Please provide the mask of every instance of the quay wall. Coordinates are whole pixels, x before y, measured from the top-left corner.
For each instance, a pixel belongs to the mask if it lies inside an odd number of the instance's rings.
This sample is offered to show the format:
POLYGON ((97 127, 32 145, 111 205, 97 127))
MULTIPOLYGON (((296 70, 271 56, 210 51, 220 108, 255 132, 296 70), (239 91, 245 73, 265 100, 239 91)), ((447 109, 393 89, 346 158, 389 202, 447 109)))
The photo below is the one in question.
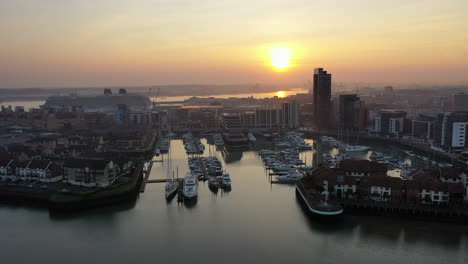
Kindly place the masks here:
MULTIPOLYGON (((140 187, 143 179, 142 174, 143 165, 138 165, 131 177, 132 179, 127 188, 114 192, 105 193, 96 197, 91 196, 87 197, 86 195, 80 196, 79 194, 73 195, 75 194, 70 195, 71 199, 54 199, 54 195, 57 195, 56 191, 37 189, 32 189, 4 187, 0 188, 0 202, 13 203, 20 203, 26 205, 38 205, 49 208, 52 211, 73 211, 90 208, 130 201, 138 196, 140 187)), ((102 192, 106 192, 105 188, 102 192)))

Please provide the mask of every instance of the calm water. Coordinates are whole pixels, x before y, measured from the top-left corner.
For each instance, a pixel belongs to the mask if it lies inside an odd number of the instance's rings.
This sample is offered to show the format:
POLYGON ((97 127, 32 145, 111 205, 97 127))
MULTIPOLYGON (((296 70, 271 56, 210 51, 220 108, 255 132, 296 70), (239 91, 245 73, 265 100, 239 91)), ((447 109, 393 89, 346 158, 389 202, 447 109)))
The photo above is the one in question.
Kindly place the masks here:
MULTIPOLYGON (((468 226, 378 217, 346 217, 343 223, 332 225, 315 222, 306 216, 295 197, 294 187, 289 185, 270 184, 263 168, 260 157, 253 151, 230 153, 215 152, 211 147, 205 152, 220 156, 232 179, 232 191, 212 193, 205 182, 199 184, 199 197, 196 205, 192 206, 177 203, 175 199, 167 204, 164 198, 164 183, 148 184, 145 193, 141 194, 136 202, 112 207, 101 208, 67 217, 50 215, 46 209, 6 205, 0 205, 1 263, 24 263, 28 262, 53 263, 275 263, 468 263, 468 226)), ((171 163, 166 154, 164 163, 155 163, 151 178, 163 178, 178 167, 181 178, 187 170, 187 159, 180 139, 171 143, 171 163)), ((311 151, 302 154, 309 164, 317 156, 311 151)), ((268 143, 259 143, 264 148, 268 143)))
MULTIPOLYGON (((241 98, 253 96, 255 98, 264 98, 276 96, 285 97, 290 95, 294 95, 298 93, 306 93, 309 91, 302 89, 290 89, 292 90, 264 93, 254 93, 232 94, 212 95, 202 96, 198 96, 202 98, 205 97, 213 97, 222 98, 237 97, 241 98)), ((27 112, 31 108, 39 108, 39 106, 44 104, 46 100, 37 100, 33 101, 12 101, 0 102, 0 106, 8 107, 10 104, 14 110, 14 106, 23 106, 27 112)), ((160 102, 163 101, 182 101, 190 98, 194 96, 173 96, 171 97, 150 98, 153 100, 156 100, 160 102)))

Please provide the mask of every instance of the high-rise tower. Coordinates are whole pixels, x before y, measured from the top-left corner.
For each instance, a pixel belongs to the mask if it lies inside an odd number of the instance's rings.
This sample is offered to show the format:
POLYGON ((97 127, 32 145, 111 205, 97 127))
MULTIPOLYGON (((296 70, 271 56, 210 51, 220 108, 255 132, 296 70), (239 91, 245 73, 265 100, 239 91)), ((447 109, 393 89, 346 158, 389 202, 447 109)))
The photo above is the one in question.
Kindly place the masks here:
POLYGON ((331 114, 331 81, 332 75, 323 70, 323 68, 317 68, 314 70, 313 89, 313 97, 314 117, 314 121, 318 129, 328 129, 330 124, 331 114))

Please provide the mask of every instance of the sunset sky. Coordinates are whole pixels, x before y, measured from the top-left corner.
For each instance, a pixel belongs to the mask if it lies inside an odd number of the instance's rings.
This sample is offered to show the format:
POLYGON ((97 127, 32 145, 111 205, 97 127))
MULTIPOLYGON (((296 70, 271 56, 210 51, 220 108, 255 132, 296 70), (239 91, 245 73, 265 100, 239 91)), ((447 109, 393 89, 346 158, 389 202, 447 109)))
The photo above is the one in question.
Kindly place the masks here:
POLYGON ((303 83, 311 79, 314 67, 323 67, 333 73, 335 81, 348 82, 417 83, 453 83, 468 82, 468 0, 395 0, 391 1, 369 0, 301 0, 297 1, 259 0, 240 1, 214 0, 194 1, 168 0, 0 0, 0 88, 123 85, 260 83, 303 83), (279 46, 292 50, 291 65, 280 72, 271 65, 270 50, 279 46))

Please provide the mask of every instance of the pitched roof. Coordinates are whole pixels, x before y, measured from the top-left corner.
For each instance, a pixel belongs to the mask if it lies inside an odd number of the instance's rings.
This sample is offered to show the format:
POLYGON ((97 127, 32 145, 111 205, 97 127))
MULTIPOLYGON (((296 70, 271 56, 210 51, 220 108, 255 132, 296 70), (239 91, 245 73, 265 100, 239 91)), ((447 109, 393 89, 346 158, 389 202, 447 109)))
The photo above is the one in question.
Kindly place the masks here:
POLYGON ((101 160, 81 159, 73 159, 66 161, 63 166, 63 167, 70 168, 88 168, 96 170, 101 170, 105 169, 105 168, 110 161, 106 160, 101 160))
POLYGON ((443 168, 438 168, 437 173, 438 171, 438 177, 443 178, 453 179, 457 179, 460 178, 460 177, 457 170, 455 168, 451 167, 441 167, 443 168))
POLYGON ((327 181, 331 184, 335 184, 337 179, 337 175, 335 171, 332 169, 324 166, 320 166, 313 170, 310 175, 304 177, 303 183, 306 185, 322 185, 323 181, 327 181))
POLYGON ((414 173, 412 180, 407 181, 406 184, 408 189, 418 190, 422 190, 422 189, 439 192, 445 192, 456 193, 460 194, 464 192, 464 187, 462 183, 451 183, 441 182, 434 174, 432 170, 419 170, 414 173))
POLYGON ((43 170, 47 169, 48 166, 50 166, 51 162, 50 160, 31 160, 31 162, 28 167, 32 169, 39 169, 43 170))
POLYGON ((346 160, 341 160, 338 166, 339 169, 344 171, 353 172, 370 172, 374 173, 383 172, 387 173, 387 167, 385 164, 381 164, 376 162, 372 162, 367 160, 358 160, 344 159, 346 160))
POLYGON ((377 186, 380 187, 391 188, 394 190, 402 189, 403 187, 403 180, 400 178, 387 176, 381 177, 383 176, 370 176, 368 177, 364 177, 360 178, 361 180, 361 185, 367 187, 377 186))
POLYGON ((11 159, 0 159, 0 166, 4 167, 8 165, 10 163, 11 159))

